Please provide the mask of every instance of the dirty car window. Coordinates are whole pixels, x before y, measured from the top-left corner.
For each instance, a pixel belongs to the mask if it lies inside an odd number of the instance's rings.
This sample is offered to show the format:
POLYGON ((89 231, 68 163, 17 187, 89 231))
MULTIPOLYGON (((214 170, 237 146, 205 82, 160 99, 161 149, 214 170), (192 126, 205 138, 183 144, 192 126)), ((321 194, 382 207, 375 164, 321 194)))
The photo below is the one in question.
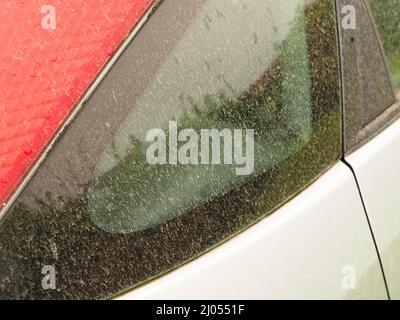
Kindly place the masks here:
POLYGON ((203 0, 190 1, 164 0, 113 67, 52 150, 40 168, 8 212, 0 227, 0 297, 49 298, 105 298, 129 289, 170 270, 218 245, 263 218, 306 187, 340 158, 341 146, 338 58, 334 1, 272 0, 235 1, 203 0), (57 274, 57 290, 41 289, 42 267, 53 265, 57 274), (202 130, 214 130, 226 137, 221 144, 201 143, 202 130), (244 156, 254 137, 254 162, 244 156), (199 143, 187 147, 188 137, 199 143))
POLYGON ((386 55, 387 55, 388 65, 391 72, 396 90, 400 92, 400 0, 370 0, 370 2, 374 17, 382 39, 386 55))

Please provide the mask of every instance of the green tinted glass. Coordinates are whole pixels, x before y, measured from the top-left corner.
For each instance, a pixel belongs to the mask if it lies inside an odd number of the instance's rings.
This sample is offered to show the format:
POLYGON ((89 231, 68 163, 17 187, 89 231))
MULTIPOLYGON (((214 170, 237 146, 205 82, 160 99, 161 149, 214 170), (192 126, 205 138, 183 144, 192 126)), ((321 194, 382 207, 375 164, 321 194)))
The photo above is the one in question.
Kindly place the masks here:
POLYGON ((400 0, 370 0, 372 11, 382 39, 386 55, 388 60, 389 68, 393 78, 395 87, 397 91, 400 91, 400 0))
POLYGON ((112 141, 101 156, 96 168, 98 182, 89 189, 89 203, 93 219, 104 230, 114 232, 129 232, 147 229, 173 218, 219 196, 272 168, 300 149, 310 139, 312 114, 309 54, 302 1, 283 1, 271 6, 271 1, 255 0, 246 4, 215 1, 208 1, 158 69, 124 121, 119 127, 112 141), (156 129, 160 130, 156 143, 145 138, 156 129), (153 151, 148 148, 155 148, 156 163, 149 163, 147 155, 153 151), (242 156, 247 159, 239 165, 234 160, 242 156), (235 141, 235 133, 241 135, 240 141, 235 141), (216 135, 212 140, 209 136, 212 129, 216 135), (274 22, 273 17, 279 17, 279 25, 274 22), (252 130, 254 138, 250 137, 248 130, 252 130))

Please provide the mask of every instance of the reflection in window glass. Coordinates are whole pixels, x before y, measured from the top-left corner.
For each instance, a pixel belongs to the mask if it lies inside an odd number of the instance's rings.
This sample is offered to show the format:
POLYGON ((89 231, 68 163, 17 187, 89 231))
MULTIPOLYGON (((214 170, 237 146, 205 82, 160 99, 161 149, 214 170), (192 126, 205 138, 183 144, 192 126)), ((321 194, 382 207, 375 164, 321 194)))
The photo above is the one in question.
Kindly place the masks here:
POLYGON ((395 87, 397 91, 400 91, 400 0, 370 0, 371 7, 381 36, 388 61, 390 71, 391 71, 395 87))
MULTIPOLYGON (((143 230, 171 219, 229 191, 287 158, 308 141, 311 130, 311 116, 310 79, 308 63, 308 54, 302 1, 280 1, 254 0, 250 2, 209 0, 204 6, 185 33, 178 41, 135 104, 96 166, 97 183, 90 188, 89 201, 93 219, 103 230, 115 232, 129 232, 143 230), (159 128, 166 132, 168 142, 173 133, 168 130, 171 119, 177 122, 177 132, 189 128, 198 133, 205 129, 229 130, 229 135, 233 134, 233 130, 242 129, 244 137, 246 128, 254 130, 254 153, 248 155, 247 164, 251 166, 246 174, 238 176, 236 172, 237 165, 215 164, 201 164, 200 153, 196 147, 194 158, 190 165, 173 164, 153 165, 146 162, 146 151, 150 147, 144 138, 152 128, 159 128)), ((221 156, 226 145, 232 151, 230 136, 221 140, 221 156)), ((253 146, 243 143, 243 154, 253 146)), ((186 140, 178 143, 178 150, 185 144, 186 140)), ((171 148, 169 142, 165 149, 171 148)))

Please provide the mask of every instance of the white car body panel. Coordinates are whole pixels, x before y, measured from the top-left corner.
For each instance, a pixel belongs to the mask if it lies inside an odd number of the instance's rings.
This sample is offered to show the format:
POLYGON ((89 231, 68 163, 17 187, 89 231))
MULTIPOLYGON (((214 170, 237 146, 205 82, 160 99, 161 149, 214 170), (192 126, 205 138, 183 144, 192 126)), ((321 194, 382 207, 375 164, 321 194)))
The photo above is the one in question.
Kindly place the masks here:
POLYGON ((347 157, 347 161, 351 164, 356 174, 364 201, 374 234, 381 256, 391 298, 396 299, 400 299, 400 192, 399 184, 400 178, 400 120, 398 120, 387 128, 376 137, 370 141, 365 145, 347 157))
POLYGON ((306 190, 265 219, 208 253, 168 274, 141 287, 119 297, 119 299, 349 299, 387 299, 386 289, 373 241, 356 184, 350 169, 344 163, 338 163, 306 190))

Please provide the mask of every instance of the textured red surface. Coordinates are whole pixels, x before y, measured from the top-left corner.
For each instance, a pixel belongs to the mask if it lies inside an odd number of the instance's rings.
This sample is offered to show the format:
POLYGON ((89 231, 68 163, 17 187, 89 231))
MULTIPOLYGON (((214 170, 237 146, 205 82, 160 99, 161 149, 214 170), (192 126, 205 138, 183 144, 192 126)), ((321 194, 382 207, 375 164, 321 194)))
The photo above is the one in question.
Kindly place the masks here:
POLYGON ((104 65, 147 9, 153 0, 0 0, 0 172, 0 206, 5 202, 86 90, 104 65), (40 12, 43 5, 52 5, 56 11, 56 30, 47 30, 42 27, 42 19, 47 15, 40 12))

